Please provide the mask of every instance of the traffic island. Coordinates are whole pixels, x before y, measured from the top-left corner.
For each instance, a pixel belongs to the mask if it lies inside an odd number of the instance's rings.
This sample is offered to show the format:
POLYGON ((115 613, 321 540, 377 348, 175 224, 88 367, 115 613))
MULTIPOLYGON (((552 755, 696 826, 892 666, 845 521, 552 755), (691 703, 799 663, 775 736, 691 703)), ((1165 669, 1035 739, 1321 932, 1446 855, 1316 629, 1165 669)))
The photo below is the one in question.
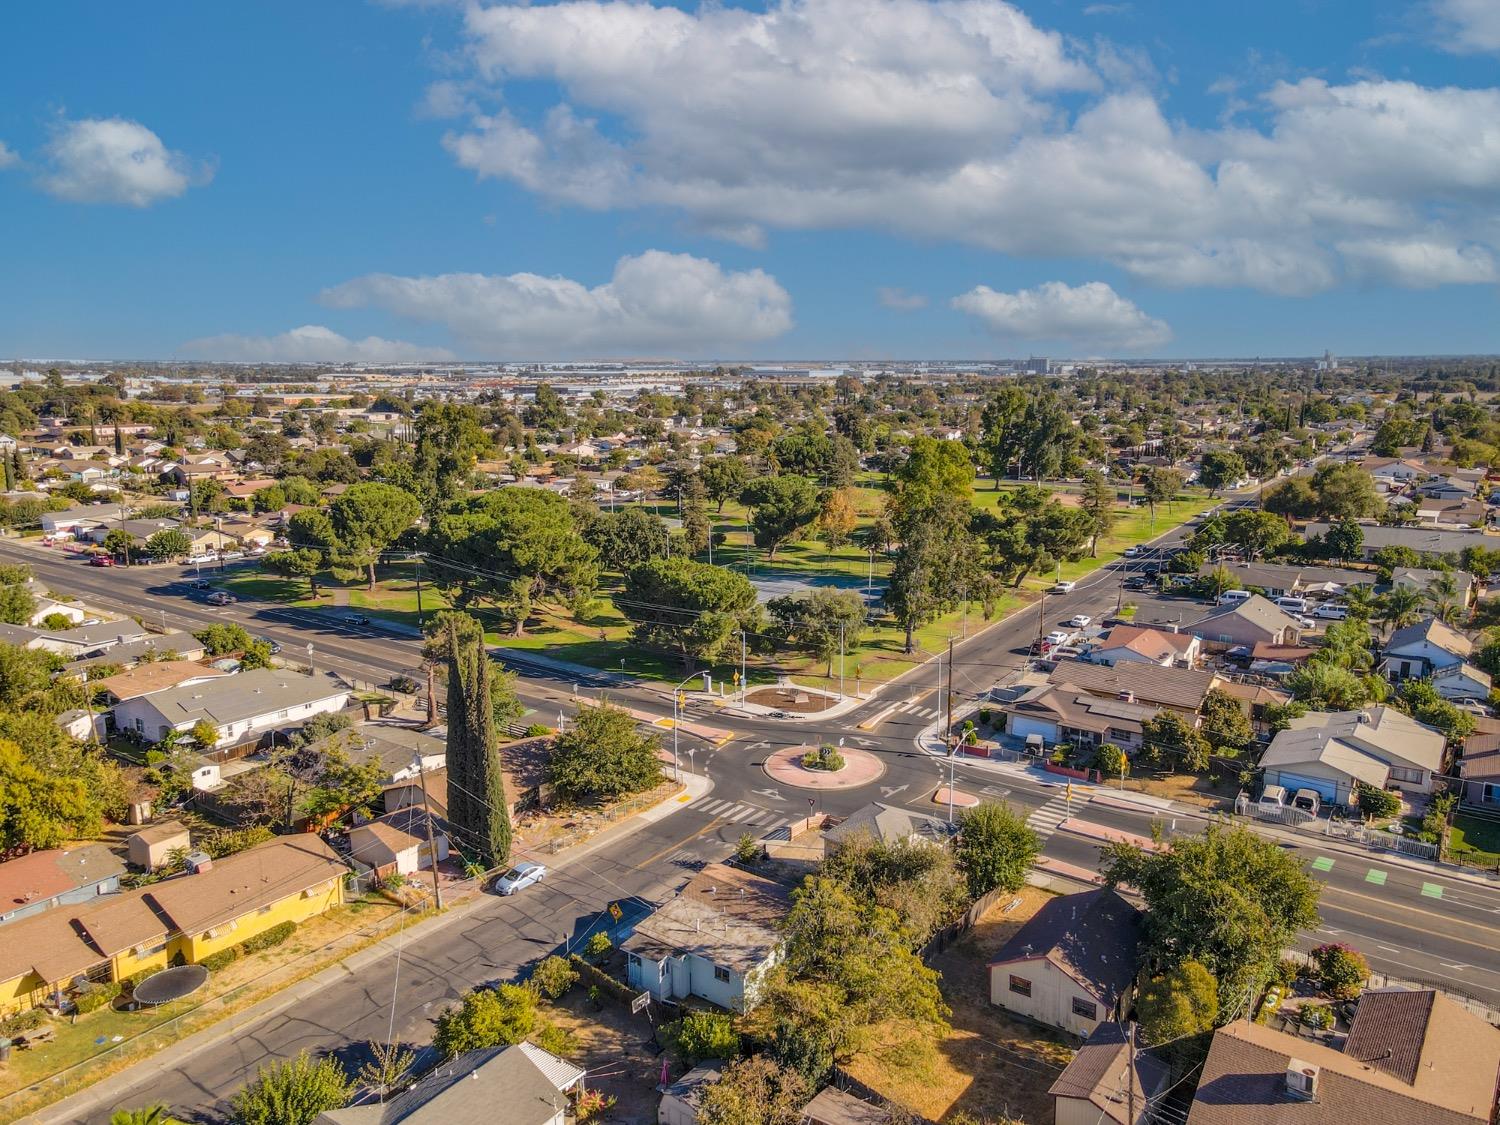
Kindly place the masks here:
POLYGON ((859 749, 822 747, 810 745, 798 745, 777 750, 766 757, 762 768, 773 781, 804 789, 829 790, 852 789, 867 785, 879 779, 885 772, 885 766, 875 755, 859 749))

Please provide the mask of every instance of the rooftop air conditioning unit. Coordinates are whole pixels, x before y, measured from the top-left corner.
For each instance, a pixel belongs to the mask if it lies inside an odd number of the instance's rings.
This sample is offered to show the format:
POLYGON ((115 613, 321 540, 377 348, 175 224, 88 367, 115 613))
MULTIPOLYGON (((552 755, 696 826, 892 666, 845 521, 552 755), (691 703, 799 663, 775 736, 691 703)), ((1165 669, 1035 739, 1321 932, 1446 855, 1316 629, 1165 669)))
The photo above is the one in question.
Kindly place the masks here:
POLYGON ((1295 1099, 1310 1101, 1316 1098, 1318 1091, 1320 1067, 1293 1058, 1289 1059, 1285 1073, 1286 1092, 1295 1099))

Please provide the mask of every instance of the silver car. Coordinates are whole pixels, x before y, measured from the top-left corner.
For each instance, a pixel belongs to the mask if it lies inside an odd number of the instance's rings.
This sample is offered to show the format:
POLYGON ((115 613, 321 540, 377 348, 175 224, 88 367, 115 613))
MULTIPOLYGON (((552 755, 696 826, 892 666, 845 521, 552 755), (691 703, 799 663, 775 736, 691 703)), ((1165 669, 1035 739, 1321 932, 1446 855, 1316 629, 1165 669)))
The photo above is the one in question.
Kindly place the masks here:
POLYGON ((541 881, 547 872, 542 864, 530 862, 524 862, 516 865, 496 879, 494 887, 497 893, 508 896, 541 881))

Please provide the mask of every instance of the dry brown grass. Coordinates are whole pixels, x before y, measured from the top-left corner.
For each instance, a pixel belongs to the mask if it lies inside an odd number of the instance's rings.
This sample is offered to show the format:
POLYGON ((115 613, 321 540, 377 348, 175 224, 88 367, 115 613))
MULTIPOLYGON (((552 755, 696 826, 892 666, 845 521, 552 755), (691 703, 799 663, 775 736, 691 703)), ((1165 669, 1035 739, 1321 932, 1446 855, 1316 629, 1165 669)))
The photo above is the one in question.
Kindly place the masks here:
MULTIPOLYGON (((568 1058, 589 1071, 588 1086, 619 1099, 613 1113, 616 1120, 654 1122, 660 1096, 654 1090, 661 1074, 662 1056, 654 1055, 643 1045, 650 1037, 650 1028, 644 1015, 633 1016, 619 1002, 607 999, 596 1013, 583 986, 577 985, 558 1001, 545 1006, 546 1018, 575 1037, 578 1047, 568 1058)), ((681 1068, 674 1065, 669 1078, 681 1077, 681 1068)))
POLYGON ((1061 1037, 1011 1019, 989 1003, 987 964, 994 954, 1051 896, 1048 892, 1027 886, 1015 896, 1020 903, 1007 911, 1010 899, 1003 899, 966 935, 931 962, 942 975, 942 992, 952 1011, 950 1032, 937 1042, 898 1035, 893 1029, 846 1068, 851 1075, 885 1096, 936 1122, 962 1110, 986 1118, 1012 1117, 1042 1125, 1051 1121, 1054 1109, 1046 1092, 1073 1052, 1061 1037))
POLYGON ((1163 777, 1148 777, 1127 779, 1126 788, 1204 808, 1216 808, 1226 805, 1233 793, 1232 787, 1222 785, 1218 787, 1213 786, 1205 775, 1173 774, 1163 777))

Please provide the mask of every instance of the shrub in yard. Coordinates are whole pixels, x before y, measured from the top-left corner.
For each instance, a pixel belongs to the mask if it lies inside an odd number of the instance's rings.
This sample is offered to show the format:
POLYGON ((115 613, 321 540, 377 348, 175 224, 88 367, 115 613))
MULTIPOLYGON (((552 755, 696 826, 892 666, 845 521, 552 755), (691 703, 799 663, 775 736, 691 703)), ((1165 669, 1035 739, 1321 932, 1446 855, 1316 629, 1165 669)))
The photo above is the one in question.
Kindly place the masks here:
POLYGON ((702 1012, 692 1012, 679 1021, 674 1034, 676 1047, 686 1063, 692 1065, 706 1059, 730 1060, 738 1056, 741 1048, 740 1037, 734 1028, 731 1017, 721 1014, 702 1012))
POLYGON ((542 724, 529 724, 524 731, 525 738, 546 737, 553 733, 552 729, 542 724))
POLYGON ((1129 767, 1128 758, 1122 748, 1112 743, 1103 743, 1098 749, 1095 759, 1095 768, 1099 770, 1105 780, 1122 778, 1128 774, 1129 767))
POLYGON ((1352 999, 1358 996, 1370 971, 1367 961, 1359 952, 1348 946, 1340 943, 1328 943, 1317 947, 1311 952, 1317 980, 1322 991, 1336 999, 1352 999))
POLYGON ((602 960, 613 948, 613 944, 608 934, 600 931, 591 935, 584 947, 585 955, 596 960, 602 960))
POLYGON ((246 953, 261 951, 272 948, 286 941, 296 931, 296 924, 290 921, 286 921, 274 926, 260 934, 250 938, 241 944, 242 951, 246 953))
POLYGON ((1393 817, 1399 814, 1401 809, 1401 800, 1397 794, 1384 789, 1360 785, 1358 789, 1358 804, 1360 809, 1370 817, 1381 818, 1393 817))
POLYGON ((33 1030, 40 1028, 46 1021, 47 1017, 45 1012, 39 1008, 33 1008, 13 1015, 0 1022, 0 1035, 9 1038, 14 1038, 33 1030))
POLYGON ((259 1068, 256 1079, 231 1097, 231 1120, 238 1125, 311 1125, 324 1111, 341 1108, 348 1104, 354 1094, 354 1083, 336 1059, 328 1057, 315 1060, 304 1050, 293 1059, 259 1068))
POLYGON ((841 753, 833 748, 827 748, 823 755, 823 763, 822 768, 830 772, 835 772, 843 769, 846 763, 841 753))
POLYGON ((1301 1010, 1300 1018, 1303 1025, 1312 1029, 1325 1030, 1333 1026, 1334 1016, 1331 1006, 1320 1004, 1305 1005, 1301 1010))
POLYGON ((123 987, 120 982, 101 985, 76 998, 75 1003, 76 1009, 79 1014, 86 1014, 100 1009, 110 1004, 121 992, 123 987))
POLYGON ((470 1050, 515 1044, 533 1034, 537 1026, 537 991, 531 987, 506 983, 493 989, 483 988, 467 993, 457 1007, 446 1011, 437 1018, 434 1046, 444 1058, 451 1058, 470 1050))
POLYGON ((1280 958, 1274 976, 1274 980, 1285 988, 1290 988, 1304 972, 1305 966, 1299 960, 1292 958, 1280 958))
POLYGON ((735 858, 741 864, 748 867, 756 864, 760 861, 762 854, 761 847, 750 833, 742 833, 736 844, 735 858))
POLYGON ((809 751, 801 757, 801 765, 806 769, 818 769, 822 768, 822 754, 818 751, 809 751))
POLYGON ((579 979, 579 974, 563 957, 552 955, 540 962, 533 972, 531 979, 537 986, 543 996, 550 1000, 556 1000, 566 993, 579 979))
POLYGON ((584 1123, 599 1120, 616 1104, 617 1098, 613 1095, 606 1095, 595 1089, 587 1089, 580 1094, 575 1104, 577 1119, 580 1123, 584 1123))
POLYGON ((240 955, 239 947, 231 947, 202 958, 198 963, 212 972, 220 971, 234 962, 240 955))
POLYGON ((554 1025, 548 1024, 531 1037, 531 1041, 543 1049, 561 1058, 567 1058, 577 1056, 579 1049, 578 1037, 571 1030, 554 1025))
POLYGON ((990 724, 992 716, 992 712, 987 708, 983 708, 978 711, 978 717, 981 724, 986 726, 990 724))

